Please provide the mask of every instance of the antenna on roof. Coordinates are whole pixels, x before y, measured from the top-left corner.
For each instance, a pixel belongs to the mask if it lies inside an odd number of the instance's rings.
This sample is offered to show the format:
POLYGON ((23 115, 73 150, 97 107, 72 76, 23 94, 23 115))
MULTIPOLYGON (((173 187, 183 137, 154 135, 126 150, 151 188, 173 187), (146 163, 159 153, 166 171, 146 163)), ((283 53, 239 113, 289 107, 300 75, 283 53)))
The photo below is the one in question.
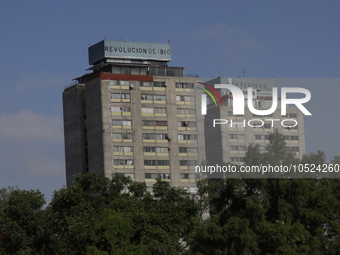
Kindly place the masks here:
POLYGON ((242 72, 243 74, 243 76, 244 78, 246 73, 250 73, 250 71, 243 70, 242 72))
POLYGON ((170 40, 168 40, 168 44, 170 44, 170 40))
POLYGON ((123 36, 119 36, 121 37, 121 41, 123 41, 123 36))
POLYGON ((104 40, 106 40, 106 36, 104 36, 104 40))

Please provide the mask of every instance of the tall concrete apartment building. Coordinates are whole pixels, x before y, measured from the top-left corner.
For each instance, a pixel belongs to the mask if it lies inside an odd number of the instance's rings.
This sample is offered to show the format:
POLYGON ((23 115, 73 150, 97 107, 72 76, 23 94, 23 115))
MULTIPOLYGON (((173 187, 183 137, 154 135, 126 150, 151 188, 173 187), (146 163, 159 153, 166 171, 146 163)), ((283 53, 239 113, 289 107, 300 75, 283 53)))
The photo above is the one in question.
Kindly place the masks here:
POLYGON ((94 171, 109 177, 114 173, 124 174, 137 181, 145 181, 150 188, 157 177, 170 181, 172 185, 185 187, 194 194, 196 190, 195 180, 200 177, 191 169, 205 158, 204 119, 200 112, 201 106, 201 91, 194 88, 195 83, 200 82, 198 76, 185 77, 183 67, 171 67, 167 65, 171 58, 171 49, 169 44, 103 40, 89 48, 89 62, 92 66, 89 73, 75 79, 74 83, 66 87, 63 93, 64 125, 67 185, 72 185, 74 174, 94 171))
MULTIPOLYGON (((169 44, 104 40, 88 48, 90 72, 74 79, 76 81, 64 89, 63 99, 65 146, 67 186, 71 185, 75 174, 94 171, 109 177, 116 173, 128 176, 137 181, 145 181, 151 192, 151 187, 157 177, 170 181, 173 186, 185 187, 191 194, 196 192, 196 180, 201 177, 194 169, 204 160, 208 160, 209 166, 226 162, 243 163, 247 147, 250 143, 257 143, 264 152, 268 143, 268 134, 274 130, 266 119, 276 119, 275 126, 285 137, 288 148, 300 158, 305 154, 305 145, 303 115, 297 108, 288 108, 286 116, 281 116, 280 108, 268 116, 255 116, 246 107, 244 116, 233 116, 233 96, 229 90, 217 89, 223 101, 223 106, 208 105, 207 115, 201 115, 202 90, 196 88, 201 80, 196 76, 186 76, 183 67, 171 67, 167 65, 171 58, 171 49, 169 44), (279 125, 284 118, 297 120, 298 126, 290 128, 279 125), (227 119, 229 123, 213 127, 213 119, 227 119), (250 119, 256 119, 251 122, 253 126, 261 124, 257 129, 247 124, 250 119)), ((253 88, 253 105, 258 109, 269 109, 272 104, 271 90, 275 84, 274 79, 262 78, 232 78, 220 77, 205 82, 209 85, 222 84, 232 84, 240 88, 246 94, 248 86, 253 88)))
MULTIPOLYGON (((293 152, 297 158, 301 158, 306 152, 305 147, 304 121, 302 112, 297 108, 288 108, 285 116, 281 116, 280 97, 278 99, 278 108, 271 114, 264 116, 260 116, 252 113, 245 104, 245 108, 244 115, 233 115, 233 94, 228 90, 219 88, 215 90, 219 93, 223 102, 223 106, 216 106, 213 104, 209 104, 205 121, 206 157, 209 165, 215 165, 224 162, 231 162, 239 164, 244 163, 247 147, 251 144, 258 144, 263 152, 264 152, 269 141, 268 134, 273 132, 275 127, 284 136, 287 149, 293 152), (221 119, 216 123, 222 123, 213 126, 214 119, 221 119)), ((211 86, 218 84, 231 84, 237 87, 243 91, 246 102, 248 86, 252 88, 252 103, 255 108, 259 110, 270 109, 273 101, 272 92, 272 88, 275 87, 275 79, 271 78, 237 78, 221 77, 214 79, 204 82, 211 86)))

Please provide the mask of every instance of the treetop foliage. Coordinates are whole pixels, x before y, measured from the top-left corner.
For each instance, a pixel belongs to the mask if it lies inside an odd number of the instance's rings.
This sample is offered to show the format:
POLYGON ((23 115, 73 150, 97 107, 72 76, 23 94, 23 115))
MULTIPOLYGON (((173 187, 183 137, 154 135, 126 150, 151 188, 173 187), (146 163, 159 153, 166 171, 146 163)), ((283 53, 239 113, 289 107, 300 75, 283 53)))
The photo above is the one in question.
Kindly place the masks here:
MULTIPOLYGON (((169 182, 157 178, 152 194, 148 192, 146 184, 134 181, 122 175, 113 175, 110 179, 93 172, 83 175, 77 175, 72 186, 55 191, 51 203, 44 209, 44 195, 39 191, 28 191, 11 188, 0 189, 0 255, 17 254, 55 254, 120 255, 124 254, 143 255, 181 254, 186 255, 234 255, 259 254, 269 255, 320 254, 324 255, 339 254, 340 248, 340 179, 296 179, 292 178, 270 179, 257 179, 243 178, 211 180, 203 179, 197 182, 199 200, 181 188, 171 187, 169 182), (206 217, 206 212, 210 212, 210 217, 206 217)), ((270 141, 266 152, 260 152, 259 145, 249 145, 245 160, 245 165, 305 163, 324 164, 327 156, 321 151, 303 156, 301 160, 297 159, 287 149, 282 135, 276 131, 269 136, 270 141)), ((340 156, 335 156, 331 163, 340 164, 340 156)))

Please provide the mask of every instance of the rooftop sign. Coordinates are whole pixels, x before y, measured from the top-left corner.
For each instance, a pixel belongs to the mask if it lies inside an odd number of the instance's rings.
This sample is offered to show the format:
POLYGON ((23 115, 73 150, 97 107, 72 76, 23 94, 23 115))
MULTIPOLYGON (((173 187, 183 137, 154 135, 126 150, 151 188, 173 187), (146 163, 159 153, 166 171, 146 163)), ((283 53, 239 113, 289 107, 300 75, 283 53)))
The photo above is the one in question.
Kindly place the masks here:
POLYGON ((140 42, 118 41, 114 41, 104 40, 90 47, 89 48, 89 64, 94 64, 99 61, 105 59, 133 59, 148 60, 167 61, 171 61, 171 53, 170 44, 164 43, 154 43, 140 42))
POLYGON ((275 81, 274 78, 251 78, 239 77, 233 78, 224 77, 220 77, 204 82, 212 86, 216 84, 230 84, 235 86, 241 89, 242 90, 247 90, 248 87, 252 87, 254 89, 262 91, 272 91, 272 89, 275 85, 275 81))

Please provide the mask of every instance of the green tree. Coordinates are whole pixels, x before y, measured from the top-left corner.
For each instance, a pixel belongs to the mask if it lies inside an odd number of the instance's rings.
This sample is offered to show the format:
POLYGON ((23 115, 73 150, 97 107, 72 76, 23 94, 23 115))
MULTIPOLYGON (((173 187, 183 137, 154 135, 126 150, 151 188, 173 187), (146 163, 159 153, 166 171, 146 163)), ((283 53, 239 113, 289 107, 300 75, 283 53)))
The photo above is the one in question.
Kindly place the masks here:
POLYGON ((121 214, 117 213, 111 209, 106 209, 99 218, 96 222, 93 227, 92 239, 93 245, 87 247, 87 254, 90 255, 100 254, 113 255, 122 255, 129 254, 133 255, 144 254, 141 248, 136 246, 137 245, 132 244, 131 239, 133 236, 133 231, 131 223, 128 219, 123 217, 121 214))
POLYGON ((339 164, 340 166, 340 155, 335 155, 334 157, 330 162, 333 164, 339 164))
POLYGON ((2 236, 0 243, 0 254, 38 254, 43 248, 46 241, 44 228, 45 222, 45 214, 42 208, 45 203, 44 196, 41 192, 32 190, 28 191, 10 188, 0 190, 0 232, 2 236))
POLYGON ((47 209, 47 214, 49 218, 49 254, 56 254, 113 254, 137 254, 141 251, 145 254, 177 254, 186 249, 188 237, 199 221, 199 205, 183 189, 171 187, 169 182, 158 180, 153 187, 153 195, 147 192, 145 183, 135 182, 121 175, 114 175, 111 180, 95 173, 90 174, 76 176, 74 185, 60 190, 55 193, 51 203, 47 209))
MULTIPOLYGON (((209 196, 209 202, 211 207, 215 208, 214 213, 208 221, 196 231, 190 243, 192 254, 315 254, 338 254, 340 231, 339 224, 340 188, 338 179, 293 179, 289 178, 273 179, 244 179, 226 179, 221 182, 219 189, 210 189, 214 194, 209 196)), ((316 154, 305 155, 301 161, 295 158, 285 147, 284 137, 275 130, 273 134, 269 135, 269 143, 267 152, 260 154, 258 146, 254 145, 249 146, 245 162, 249 164, 259 164, 284 165, 292 162, 301 163, 312 163, 321 164, 325 162, 325 154, 319 150, 316 154)), ((201 187, 203 190, 209 188, 209 184, 205 182, 205 187, 201 187)))

